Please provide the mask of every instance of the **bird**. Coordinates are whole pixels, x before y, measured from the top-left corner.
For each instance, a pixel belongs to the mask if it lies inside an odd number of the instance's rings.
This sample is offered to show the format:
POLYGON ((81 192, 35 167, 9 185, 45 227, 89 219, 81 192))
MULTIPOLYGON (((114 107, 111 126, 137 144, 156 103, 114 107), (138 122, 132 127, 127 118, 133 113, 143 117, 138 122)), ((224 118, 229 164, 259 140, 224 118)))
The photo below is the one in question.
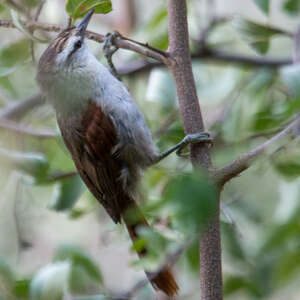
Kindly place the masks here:
MULTIPOLYGON (((40 57, 36 79, 42 93, 53 107, 55 112, 58 125, 65 144, 84 183, 94 196, 98 200, 115 223, 120 223, 123 219, 133 243, 139 238, 138 227, 143 226, 149 226, 136 201, 137 189, 143 170, 164 158, 175 150, 180 151, 189 143, 202 142, 209 142, 209 137, 204 133, 188 135, 178 144, 163 153, 159 154, 143 115, 124 84, 113 75, 110 70, 100 63, 89 49, 85 37, 86 30, 93 13, 91 9, 77 26, 67 28, 61 32, 57 36, 40 57)), ((169 267, 165 267, 156 275, 146 270, 145 272, 153 287, 170 296, 177 295, 179 288, 169 267)), ((147 253, 147 248, 137 251, 140 258, 147 253)))

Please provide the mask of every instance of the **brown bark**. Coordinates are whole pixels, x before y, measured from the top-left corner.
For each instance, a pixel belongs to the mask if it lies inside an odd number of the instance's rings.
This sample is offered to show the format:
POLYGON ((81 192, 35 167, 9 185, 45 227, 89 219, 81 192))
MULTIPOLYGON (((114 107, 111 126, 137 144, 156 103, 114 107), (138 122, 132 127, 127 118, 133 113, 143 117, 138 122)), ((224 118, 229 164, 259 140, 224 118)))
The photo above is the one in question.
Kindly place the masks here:
MULTIPOLYGON (((173 75, 175 81, 181 114, 183 120, 184 128, 186 133, 194 133, 204 131, 204 125, 200 107, 196 91, 195 83, 192 71, 192 66, 189 45, 187 18, 187 9, 185 0, 168 0, 169 43, 169 50, 170 56, 168 60, 170 69, 173 75)), ((207 229, 201 234, 200 241, 200 274, 201 300, 222 300, 221 252, 219 224, 219 211, 216 216, 210 223, 207 229)), ((194 167, 202 166, 208 171, 212 168, 209 148, 205 145, 198 144, 196 145, 191 145, 191 160, 194 167)))
POLYGON ((208 229, 201 235, 200 240, 200 280, 201 300, 217 300, 222 299, 222 275, 221 252, 221 247, 220 242, 221 238, 220 234, 220 230, 219 211, 215 218, 209 225, 208 229))

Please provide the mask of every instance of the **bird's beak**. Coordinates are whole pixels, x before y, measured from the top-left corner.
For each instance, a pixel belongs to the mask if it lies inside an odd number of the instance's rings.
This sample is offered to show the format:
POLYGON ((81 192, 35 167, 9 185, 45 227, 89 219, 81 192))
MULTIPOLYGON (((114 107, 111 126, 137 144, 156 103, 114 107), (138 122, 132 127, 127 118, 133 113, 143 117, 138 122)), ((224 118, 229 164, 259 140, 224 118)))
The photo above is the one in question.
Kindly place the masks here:
POLYGON ((94 12, 94 9, 91 9, 87 14, 77 26, 78 34, 79 35, 83 38, 84 38, 85 33, 91 18, 94 12))

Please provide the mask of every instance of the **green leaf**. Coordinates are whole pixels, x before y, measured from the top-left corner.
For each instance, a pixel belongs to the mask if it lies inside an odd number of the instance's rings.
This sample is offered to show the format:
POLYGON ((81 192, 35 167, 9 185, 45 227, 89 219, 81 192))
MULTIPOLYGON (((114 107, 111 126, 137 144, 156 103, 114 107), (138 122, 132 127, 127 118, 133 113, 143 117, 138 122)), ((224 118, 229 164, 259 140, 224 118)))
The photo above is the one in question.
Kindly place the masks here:
POLYGON ((222 231, 224 240, 223 241, 230 254, 236 259, 243 261, 245 260, 246 256, 242 247, 242 244, 240 238, 238 237, 236 228, 231 224, 226 223, 222 222, 222 231))
POLYGON ((165 6, 161 6, 163 7, 158 8, 156 12, 154 13, 149 22, 146 26, 146 29, 149 30, 157 29, 159 27, 166 21, 167 21, 167 10, 165 6))
POLYGON ((68 0, 66 4, 66 10, 71 17, 75 19, 82 17, 91 9, 94 8, 96 14, 104 14, 109 13, 112 9, 112 5, 111 0, 68 0))
POLYGON ((292 16, 297 16, 300 12, 300 0, 288 0, 283 3, 283 10, 287 13, 292 16))
POLYGON ((65 262, 59 262, 50 264, 42 268, 34 277, 31 283, 30 288, 30 299, 35 300, 62 300, 64 294, 68 289, 68 285, 71 267, 70 262, 63 261, 65 262))
POLYGON ((288 148, 279 152, 272 156, 272 163, 276 170, 282 175, 288 179, 294 179, 300 176, 300 153, 299 149, 300 143, 295 142, 290 144, 288 148))
POLYGON ((85 189, 85 186, 82 181, 79 175, 76 175, 69 178, 62 179, 56 186, 56 188, 50 204, 50 208, 53 209, 57 211, 64 211, 72 208, 77 201, 80 197, 85 189))
POLYGON ((40 0, 21 0, 21 1, 23 4, 24 5, 28 7, 28 6, 31 7, 36 7, 40 2, 40 0))
POLYGON ((138 228, 139 235, 141 238, 134 243, 134 247, 133 247, 136 251, 138 250, 142 250, 145 246, 147 250, 147 257, 155 260, 159 259, 163 257, 162 253, 165 253, 168 243, 168 239, 164 236, 158 232, 150 228, 144 226, 140 226, 142 227, 138 228))
POLYGON ((187 260, 188 264, 190 268, 194 273, 198 274, 199 270, 200 261, 199 248, 199 243, 198 241, 194 241, 186 250, 185 253, 185 257, 187 260))
POLYGON ((174 178, 170 182, 166 188, 164 195, 167 204, 170 205, 173 210, 177 221, 181 223, 183 228, 189 233, 203 230, 212 216, 214 215, 217 210, 218 204, 217 195, 217 191, 214 185, 201 173, 199 171, 191 173, 187 173, 174 178))
POLYGON ((266 54, 269 48, 270 40, 274 35, 285 34, 282 30, 278 29, 270 28, 266 26, 247 20, 241 17, 235 17, 232 22, 232 24, 235 29, 239 34, 242 40, 249 44, 254 50, 261 54, 266 54))
POLYGON ((28 299, 29 297, 30 287, 31 281, 28 279, 23 279, 15 281, 14 288, 14 294, 17 299, 28 299))
POLYGON ((24 62, 30 55, 30 50, 29 52, 30 47, 29 42, 28 40, 21 40, 19 41, 11 44, 7 46, 0 49, 0 66, 8 68, 9 67, 16 68, 16 65, 24 63, 24 62))
POLYGON ((253 0, 258 7, 266 14, 270 13, 269 12, 269 2, 271 1, 267 0, 253 0))
POLYGON ((300 155, 297 156, 298 161, 292 160, 294 161, 287 161, 273 164, 278 172, 282 175, 286 177, 291 179, 295 179, 299 177, 300 173, 300 165, 299 158, 300 160, 300 155))
POLYGON ((11 269, 9 265, 5 262, 5 260, 1 258, 0 261, 0 298, 2 294, 3 295, 7 296, 11 293, 13 286, 14 278, 14 274, 11 269))
POLYGON ((168 48, 169 41, 168 38, 167 11, 165 6, 160 6, 154 13, 149 21, 146 25, 144 31, 143 29, 143 34, 142 38, 146 40, 153 46, 164 50, 168 48))
MULTIPOLYGON (((59 170, 59 172, 67 172, 73 170, 74 170, 74 163, 70 156, 64 143, 60 134, 57 141, 57 139, 48 139, 43 140, 42 143, 43 154, 45 155, 47 159, 50 163, 53 170, 59 170)), ((58 171, 55 174, 53 171, 52 175, 56 176, 58 171)))
POLYGON ((241 289, 247 288, 248 283, 247 282, 243 277, 239 276, 227 276, 229 277, 225 277, 224 283, 224 287, 223 292, 224 292, 224 296, 228 296, 240 290, 241 289))
POLYGON ((300 226, 298 218, 298 213, 296 217, 297 218, 293 219, 292 219, 288 222, 284 224, 280 224, 280 226, 276 226, 272 228, 271 232, 268 233, 260 250, 260 255, 263 255, 265 253, 269 253, 272 251, 279 249, 280 252, 282 252, 283 248, 288 245, 289 241, 291 241, 294 239, 298 240, 300 228, 300 226))
POLYGON ((87 273, 89 277, 99 283, 103 281, 102 276, 98 267, 98 266, 89 255, 78 247, 77 247, 73 245, 64 245, 58 248, 55 256, 54 261, 68 261, 72 263, 72 268, 75 266, 81 266, 83 270, 87 273))
POLYGON ((3 4, 0 4, 0 13, 4 11, 6 8, 3 4))
POLYGON ((0 159, 2 164, 7 164, 12 167, 20 170, 34 177, 37 182, 44 180, 47 176, 49 168, 49 163, 42 154, 38 153, 22 153, 10 150, 2 149, 1 147, 0 152, 0 159))
POLYGON ((286 281, 290 280, 293 275, 300 270, 300 251, 296 249, 291 251, 290 251, 280 258, 278 264, 277 268, 275 269, 276 279, 279 283, 288 282, 286 281))

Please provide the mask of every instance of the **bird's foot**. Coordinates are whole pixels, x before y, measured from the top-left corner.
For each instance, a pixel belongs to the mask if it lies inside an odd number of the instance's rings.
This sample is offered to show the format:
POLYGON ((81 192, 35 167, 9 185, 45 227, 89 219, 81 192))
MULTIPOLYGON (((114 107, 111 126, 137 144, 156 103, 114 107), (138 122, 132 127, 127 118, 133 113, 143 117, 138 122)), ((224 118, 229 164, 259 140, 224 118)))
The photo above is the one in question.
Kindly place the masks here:
POLYGON ((183 139, 178 145, 178 149, 176 150, 176 154, 181 157, 185 157, 189 155, 189 153, 182 153, 182 152, 186 146, 190 145, 188 144, 207 143, 212 144, 213 141, 208 132, 198 132, 200 133, 191 134, 187 134, 183 139))
POLYGON ((114 43, 115 38, 120 37, 120 35, 118 32, 114 32, 112 33, 108 33, 105 35, 103 47, 103 51, 108 63, 111 72, 117 79, 121 80, 112 61, 112 57, 115 52, 119 49, 114 43))
POLYGON ((165 151, 157 156, 155 160, 153 162, 154 164, 157 163, 175 151, 178 156, 182 157, 186 157, 190 153, 186 153, 182 154, 183 149, 188 145, 190 144, 203 143, 212 143, 212 138, 211 138, 209 133, 205 132, 201 132, 193 134, 189 134, 184 137, 182 141, 165 151))

